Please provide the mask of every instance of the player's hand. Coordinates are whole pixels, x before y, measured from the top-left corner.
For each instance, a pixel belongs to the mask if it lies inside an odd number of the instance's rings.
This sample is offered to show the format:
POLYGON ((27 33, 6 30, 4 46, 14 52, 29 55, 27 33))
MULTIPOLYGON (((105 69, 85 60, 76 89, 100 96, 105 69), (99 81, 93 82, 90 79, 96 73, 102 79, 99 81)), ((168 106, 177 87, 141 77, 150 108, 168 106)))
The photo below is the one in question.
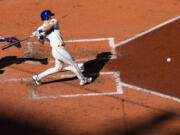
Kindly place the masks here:
POLYGON ((46 36, 45 32, 43 32, 39 34, 38 37, 39 40, 44 40, 46 36))
POLYGON ((42 33, 43 33, 43 30, 41 29, 38 30, 32 33, 33 38, 35 36, 39 37, 38 36, 42 33))
POLYGON ((39 31, 36 31, 32 33, 32 35, 33 37, 38 36, 39 36, 40 32, 39 34, 39 31))

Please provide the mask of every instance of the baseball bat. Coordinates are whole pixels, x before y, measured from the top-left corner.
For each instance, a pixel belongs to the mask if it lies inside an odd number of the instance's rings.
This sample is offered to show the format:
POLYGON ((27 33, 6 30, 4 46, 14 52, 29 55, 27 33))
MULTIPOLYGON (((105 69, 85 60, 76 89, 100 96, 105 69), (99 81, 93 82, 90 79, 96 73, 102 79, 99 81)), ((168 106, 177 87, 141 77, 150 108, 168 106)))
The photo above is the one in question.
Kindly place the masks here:
POLYGON ((1 50, 2 49, 3 50, 8 48, 16 44, 24 41, 29 39, 30 38, 34 37, 32 35, 30 36, 25 38, 21 40, 19 40, 15 42, 2 46, 1 50))

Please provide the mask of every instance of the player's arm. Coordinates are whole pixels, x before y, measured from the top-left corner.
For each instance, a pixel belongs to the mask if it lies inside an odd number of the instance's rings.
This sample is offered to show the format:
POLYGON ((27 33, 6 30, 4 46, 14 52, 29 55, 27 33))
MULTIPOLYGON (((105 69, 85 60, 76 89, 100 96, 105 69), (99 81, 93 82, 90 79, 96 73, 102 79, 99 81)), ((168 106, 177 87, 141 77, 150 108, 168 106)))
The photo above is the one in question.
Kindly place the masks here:
POLYGON ((47 33, 53 30, 54 30, 55 26, 55 24, 48 24, 48 25, 40 29, 39 29, 31 34, 34 36, 39 36, 43 33, 47 33))
POLYGON ((39 27, 39 29, 31 34, 34 36, 38 36, 42 33, 46 33, 46 34, 57 28, 58 22, 56 19, 52 19, 47 26, 39 27))
POLYGON ((55 24, 49 24, 41 30, 43 31, 41 32, 46 32, 44 33, 51 31, 55 28, 55 24))
POLYGON ((46 33, 50 32, 55 29, 57 28, 58 22, 56 19, 51 19, 53 20, 50 20, 49 24, 42 29, 42 31, 46 33))
POLYGON ((37 36, 40 43, 43 44, 44 44, 46 35, 46 32, 43 31, 47 31, 52 29, 51 26, 47 25, 49 26, 43 26, 43 25, 39 27, 36 31, 32 33, 33 36, 37 36))

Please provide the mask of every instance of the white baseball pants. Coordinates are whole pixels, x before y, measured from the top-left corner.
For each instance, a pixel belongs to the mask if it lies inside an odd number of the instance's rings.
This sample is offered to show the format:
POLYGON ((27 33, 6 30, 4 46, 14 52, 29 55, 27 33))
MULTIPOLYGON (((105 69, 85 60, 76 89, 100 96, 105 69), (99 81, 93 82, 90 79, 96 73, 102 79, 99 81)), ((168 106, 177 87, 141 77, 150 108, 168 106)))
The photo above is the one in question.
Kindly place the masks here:
POLYGON ((53 68, 51 68, 43 72, 38 75, 39 80, 42 79, 42 78, 54 73, 56 73, 62 70, 63 68, 63 64, 65 63, 70 65, 74 68, 71 68, 74 70, 72 70, 75 74, 80 80, 84 80, 85 77, 83 75, 78 66, 78 65, 72 57, 68 52, 64 46, 62 46, 57 48, 53 47, 52 50, 52 55, 55 59, 55 67, 53 68))

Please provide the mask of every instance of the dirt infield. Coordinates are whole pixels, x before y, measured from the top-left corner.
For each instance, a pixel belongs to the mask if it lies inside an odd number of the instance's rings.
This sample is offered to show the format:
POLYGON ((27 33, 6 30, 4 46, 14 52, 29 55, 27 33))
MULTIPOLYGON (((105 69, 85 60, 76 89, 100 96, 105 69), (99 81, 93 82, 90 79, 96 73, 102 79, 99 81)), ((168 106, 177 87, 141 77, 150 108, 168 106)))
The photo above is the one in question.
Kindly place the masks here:
MULTIPOLYGON (((121 80, 126 83, 130 84, 155 91, 176 97, 180 97, 178 78, 180 78, 179 74, 178 74, 180 66, 179 62, 180 56, 179 52, 180 48, 179 32, 178 30, 180 27, 180 19, 176 19, 176 20, 169 23, 136 39, 116 48, 119 56, 115 61, 111 63, 113 66, 116 65, 114 70, 117 70, 121 72, 121 80), (171 58, 171 62, 167 62, 167 58, 171 58), (117 65, 112 63, 118 63, 117 65)), ((109 68, 113 69, 112 67, 109 68)))
MULTIPOLYGON (((80 0, 76 1, 70 0, 0 0, 1 19, 0 24, 1 32, 1 36, 10 36, 15 35, 21 39, 30 35, 41 24, 40 17, 40 12, 45 9, 50 9, 56 14, 55 17, 59 20, 63 36, 68 50, 79 63, 84 63, 85 67, 84 75, 89 75, 93 77, 93 83, 83 86, 79 86, 79 80, 69 71, 64 71, 44 79, 42 86, 36 86, 31 78, 33 74, 37 74, 53 66, 54 61, 51 55, 51 49, 47 43, 43 45, 39 44, 35 38, 22 43, 23 48, 19 49, 12 47, 0 52, 0 134, 7 135, 13 134, 42 135, 129 135, 176 135, 180 134, 179 126, 180 124, 180 114, 179 69, 179 28, 180 20, 179 16, 180 0, 155 0, 147 1, 139 0, 106 0, 88 1, 80 0), (170 62, 165 61, 169 56, 172 61, 170 62)), ((2 46, 7 43, 1 43, 2 46)))

